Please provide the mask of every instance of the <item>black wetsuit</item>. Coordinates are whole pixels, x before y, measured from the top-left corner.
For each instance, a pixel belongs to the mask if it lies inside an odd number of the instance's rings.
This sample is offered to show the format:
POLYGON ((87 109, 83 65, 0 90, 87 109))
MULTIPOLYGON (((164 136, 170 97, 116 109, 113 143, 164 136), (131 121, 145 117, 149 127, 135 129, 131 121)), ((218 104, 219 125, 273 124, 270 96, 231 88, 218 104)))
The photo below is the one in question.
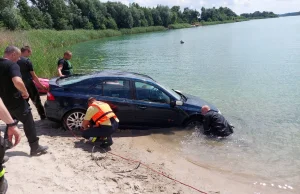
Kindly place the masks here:
POLYGON ((204 132, 205 135, 212 136, 224 137, 228 136, 233 133, 233 129, 224 117, 224 116, 212 110, 209 110, 204 116, 203 124, 204 132))

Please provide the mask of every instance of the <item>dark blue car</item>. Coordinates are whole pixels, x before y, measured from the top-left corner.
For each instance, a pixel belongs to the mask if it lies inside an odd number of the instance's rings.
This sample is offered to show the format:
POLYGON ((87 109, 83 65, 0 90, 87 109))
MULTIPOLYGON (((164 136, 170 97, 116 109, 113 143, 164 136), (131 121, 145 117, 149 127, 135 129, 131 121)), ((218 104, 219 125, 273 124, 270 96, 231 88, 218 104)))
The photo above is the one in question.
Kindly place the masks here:
POLYGON ((87 100, 90 97, 94 97, 98 100, 103 101, 108 103, 116 114, 120 121, 120 126, 137 126, 160 127, 183 126, 193 125, 202 122, 202 117, 200 114, 201 107, 206 104, 210 106, 212 110, 219 111, 216 107, 192 95, 184 94, 179 91, 171 90, 161 85, 150 77, 145 75, 135 73, 118 71, 103 71, 92 74, 84 75, 75 75, 67 77, 57 78, 51 79, 49 83, 49 91, 47 94, 47 100, 45 104, 45 108, 48 119, 62 123, 65 129, 75 130, 80 128, 85 113, 88 107, 87 100))

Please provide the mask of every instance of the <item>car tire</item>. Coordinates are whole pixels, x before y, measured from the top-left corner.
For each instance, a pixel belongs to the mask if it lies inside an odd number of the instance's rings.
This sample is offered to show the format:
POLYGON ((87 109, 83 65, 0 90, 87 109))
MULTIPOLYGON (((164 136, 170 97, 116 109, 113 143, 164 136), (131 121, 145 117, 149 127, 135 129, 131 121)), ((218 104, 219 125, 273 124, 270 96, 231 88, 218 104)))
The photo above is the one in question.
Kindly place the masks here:
POLYGON ((74 110, 72 110, 66 113, 63 118, 63 126, 65 130, 78 131, 80 131, 82 124, 83 119, 85 115, 85 111, 78 109, 74 110))
POLYGON ((192 118, 186 121, 184 125, 184 128, 187 129, 195 129, 201 127, 203 123, 201 118, 195 117, 197 118, 192 118))

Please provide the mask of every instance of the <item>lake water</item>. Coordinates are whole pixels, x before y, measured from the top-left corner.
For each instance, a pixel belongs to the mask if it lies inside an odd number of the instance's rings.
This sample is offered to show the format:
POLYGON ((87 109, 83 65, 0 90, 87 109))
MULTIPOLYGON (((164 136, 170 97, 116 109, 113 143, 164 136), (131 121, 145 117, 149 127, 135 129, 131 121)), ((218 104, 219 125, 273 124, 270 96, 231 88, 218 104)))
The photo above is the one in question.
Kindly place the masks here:
POLYGON ((81 43, 73 47, 74 55, 87 58, 80 69, 117 69, 145 73, 164 85, 198 96, 217 106, 229 121, 235 125, 235 132, 233 136, 223 141, 210 140, 202 136, 197 132, 174 136, 180 143, 180 149, 186 158, 197 164, 235 176, 247 179, 246 183, 256 185, 258 191, 264 187, 276 187, 279 193, 300 193, 299 185, 300 181, 300 17, 288 17, 282 18, 259 20, 237 23, 168 31, 162 32, 111 38, 81 43), (185 44, 180 44, 180 40, 184 40, 185 44))

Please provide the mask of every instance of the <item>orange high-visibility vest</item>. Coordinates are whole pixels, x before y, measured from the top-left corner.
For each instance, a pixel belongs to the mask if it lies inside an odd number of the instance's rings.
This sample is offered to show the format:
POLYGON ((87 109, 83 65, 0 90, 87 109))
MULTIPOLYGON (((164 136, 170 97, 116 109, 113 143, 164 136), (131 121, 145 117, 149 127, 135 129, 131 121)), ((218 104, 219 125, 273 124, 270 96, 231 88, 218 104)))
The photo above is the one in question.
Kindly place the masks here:
POLYGON ((103 122, 105 122, 111 118, 117 118, 116 116, 109 105, 106 103, 99 101, 97 101, 93 103, 89 106, 93 106, 98 108, 98 112, 94 115, 93 114, 92 120, 95 122, 96 126, 100 126, 103 122))

